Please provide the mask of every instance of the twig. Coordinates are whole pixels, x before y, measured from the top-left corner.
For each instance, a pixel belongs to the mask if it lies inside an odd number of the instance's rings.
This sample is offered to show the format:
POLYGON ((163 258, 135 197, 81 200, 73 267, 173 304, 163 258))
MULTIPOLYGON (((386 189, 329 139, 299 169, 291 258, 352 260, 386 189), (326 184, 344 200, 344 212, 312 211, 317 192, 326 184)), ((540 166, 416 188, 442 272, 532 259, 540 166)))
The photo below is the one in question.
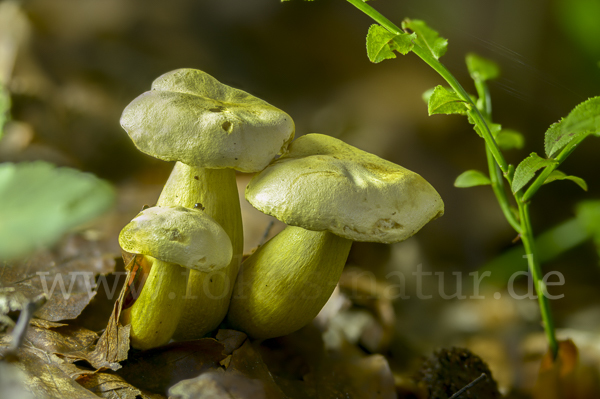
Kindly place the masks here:
POLYGON ((487 378, 487 375, 483 372, 480 376, 464 387, 451 396, 449 399, 458 399, 460 395, 467 391, 469 389, 473 387, 480 382, 487 378))

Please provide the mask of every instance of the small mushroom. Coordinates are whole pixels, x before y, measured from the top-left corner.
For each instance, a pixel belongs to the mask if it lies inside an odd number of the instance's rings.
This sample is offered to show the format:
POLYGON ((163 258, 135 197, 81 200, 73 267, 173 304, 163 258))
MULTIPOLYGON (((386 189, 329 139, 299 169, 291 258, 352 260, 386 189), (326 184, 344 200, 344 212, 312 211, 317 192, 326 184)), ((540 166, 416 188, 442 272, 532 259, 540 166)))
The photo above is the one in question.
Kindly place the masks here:
POLYGON ((198 338, 217 327, 226 314, 234 281, 242 258, 243 240, 241 213, 234 171, 256 172, 266 167, 271 160, 286 149, 294 134, 294 124, 290 115, 245 92, 222 84, 206 73, 193 69, 179 69, 162 75, 153 82, 152 90, 139 96, 126 107, 121 118, 121 124, 140 151, 160 159, 177 162, 158 200, 157 205, 179 205, 190 208, 199 202, 205 208, 205 212, 216 220, 228 234, 233 246, 233 258, 227 269, 216 273, 192 271, 189 277, 185 314, 176 335, 180 339, 198 338))
POLYGON ((287 223, 288 227, 260 248, 242 264, 234 290, 227 319, 231 326, 247 333, 254 338, 264 339, 288 334, 308 324, 318 313, 330 296, 341 274, 353 240, 386 243, 399 242, 413 235, 427 223, 443 214, 443 202, 433 187, 419 175, 402 167, 360 150, 332 137, 318 134, 310 134, 299 138, 291 144, 287 153, 252 178, 246 189, 246 199, 257 209, 287 223))
POLYGON ((201 210, 176 206, 172 207, 154 207, 145 209, 123 228, 119 236, 119 243, 124 251, 134 254, 144 255, 144 261, 151 263, 151 268, 141 293, 131 308, 128 316, 131 327, 131 338, 132 346, 139 349, 147 349, 165 344, 171 339, 182 316, 189 270, 198 270, 204 272, 222 269, 229 265, 232 257, 232 247, 229 237, 219 224, 201 210))

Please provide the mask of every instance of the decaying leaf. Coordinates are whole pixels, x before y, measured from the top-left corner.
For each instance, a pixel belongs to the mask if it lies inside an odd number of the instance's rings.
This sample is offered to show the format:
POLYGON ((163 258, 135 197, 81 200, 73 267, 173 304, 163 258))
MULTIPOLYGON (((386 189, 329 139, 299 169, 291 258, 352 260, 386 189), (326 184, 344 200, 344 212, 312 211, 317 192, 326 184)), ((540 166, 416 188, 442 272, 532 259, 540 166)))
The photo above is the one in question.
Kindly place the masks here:
POLYGON ((26 260, 11 262, 4 262, 0 267, 0 286, 12 289, 29 299, 45 294, 48 300, 46 304, 36 313, 37 317, 51 321, 71 320, 76 318, 96 294, 96 288, 95 277, 99 274, 113 273, 115 264, 114 259, 101 253, 94 242, 86 240, 79 236, 71 236, 66 238, 54 252, 44 250, 36 253, 26 260))
POLYGON ((146 393, 128 383, 121 377, 115 374, 101 373, 97 373, 79 376, 75 380, 84 387, 100 397, 110 399, 155 399, 164 398, 164 396, 157 394, 146 393))
POLYGON ((75 382, 61 367, 66 362, 57 356, 48 353, 40 349, 30 346, 25 346, 19 350, 17 356, 19 360, 11 364, 22 372, 23 376, 22 384, 26 391, 30 392, 34 398, 57 399, 87 399, 98 398, 94 394, 75 382))
POLYGON ((132 354, 116 373, 122 377, 128 382, 138 388, 146 391, 166 395, 169 388, 180 381, 195 377, 207 371, 216 369, 220 367, 220 363, 225 357, 223 344, 210 337, 198 340, 172 343, 164 346, 132 354))
POLYGON ((92 365, 97 368, 109 368, 113 370, 117 370, 121 367, 119 363, 127 358, 130 347, 130 325, 122 326, 119 322, 121 313, 124 308, 124 304, 130 296, 130 282, 135 278, 136 270, 132 267, 140 257, 135 256, 124 253, 124 259, 127 263, 127 269, 126 284, 123 285, 120 294, 113 307, 113 311, 110 317, 106 328, 99 340, 94 351, 91 356, 92 365))

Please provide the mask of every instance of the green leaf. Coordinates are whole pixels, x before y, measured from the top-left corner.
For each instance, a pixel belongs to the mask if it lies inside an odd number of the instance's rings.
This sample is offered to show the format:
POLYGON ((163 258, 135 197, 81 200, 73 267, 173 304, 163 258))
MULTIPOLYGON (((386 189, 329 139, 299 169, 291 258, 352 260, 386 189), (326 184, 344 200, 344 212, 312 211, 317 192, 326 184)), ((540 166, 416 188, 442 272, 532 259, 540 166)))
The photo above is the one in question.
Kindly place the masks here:
POLYGON ((485 175, 481 172, 476 170, 468 170, 459 175, 454 182, 454 186, 460 188, 466 188, 475 186, 486 185, 490 185, 491 183, 490 179, 485 175))
POLYGON ((576 138, 580 139, 583 136, 593 134, 600 137, 600 96, 591 98, 575 107, 568 116, 557 123, 551 125, 545 134, 545 150, 548 157, 553 156, 571 141, 576 138))
POLYGON ((474 53, 469 53, 466 57, 466 61, 467 67, 471 76, 473 80, 478 81, 484 81, 494 79, 498 77, 500 73, 500 69, 498 65, 494 62, 478 55, 474 53))
POLYGON ((591 235, 597 250, 599 257, 600 255, 600 200, 586 200, 577 204, 575 212, 578 222, 583 226, 587 233, 591 235))
POLYGON ((600 200, 588 200, 580 202, 576 206, 575 212, 578 220, 581 224, 585 228, 587 232, 593 235, 600 234, 600 200))
POLYGON ((567 175, 563 172, 558 170, 554 170, 548 177, 545 181, 544 184, 550 183, 557 180, 570 180, 578 185, 585 191, 587 191, 588 187, 584 179, 571 175, 567 175))
POLYGON ((382 26, 374 24, 369 29, 367 36, 367 54, 371 62, 378 63, 386 59, 396 58, 394 51, 396 51, 404 55, 410 51, 414 45, 413 41, 416 37, 416 35, 403 34, 397 35, 388 31, 382 26))
POLYGON ((529 157, 522 161, 517 167, 515 171, 511 188, 514 193, 518 192, 522 188, 532 179, 538 170, 557 163, 557 161, 550 159, 545 159, 540 157, 535 153, 531 153, 529 157))
POLYGON ((11 103, 10 96, 8 91, 0 82, 0 138, 2 138, 4 131, 4 126, 9 118, 9 114, 11 103))
POLYGON ((413 20, 407 19, 402 22, 402 29, 409 29, 417 34, 416 40, 416 44, 430 52, 434 58, 438 59, 445 54, 447 50, 448 40, 439 36, 439 33, 427 26, 425 22, 421 20, 413 20))
POLYGON ((458 114, 463 115, 467 114, 468 109, 465 101, 464 101, 453 91, 442 86, 437 86, 431 95, 428 102, 428 111, 429 115, 440 114, 458 114))
POLYGON ((495 135, 495 139, 498 145, 502 150, 517 149, 523 149, 525 140, 522 134, 516 131, 509 129, 503 129, 495 135))
POLYGON ((21 257, 38 248, 52 245, 68 230, 87 221, 108 209, 114 201, 115 193, 110 185, 90 174, 67 168, 57 168, 53 165, 39 161, 38 162, 17 164, 9 163, 0 164, 0 260, 7 260, 21 257))

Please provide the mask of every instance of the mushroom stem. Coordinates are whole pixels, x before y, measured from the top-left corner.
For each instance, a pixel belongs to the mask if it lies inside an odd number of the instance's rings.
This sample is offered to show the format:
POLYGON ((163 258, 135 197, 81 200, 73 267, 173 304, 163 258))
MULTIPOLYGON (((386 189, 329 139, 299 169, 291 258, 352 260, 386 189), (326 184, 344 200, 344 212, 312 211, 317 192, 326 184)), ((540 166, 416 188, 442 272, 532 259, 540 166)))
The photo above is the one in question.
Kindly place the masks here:
POLYGON ((326 231, 322 232, 309 231, 298 227, 289 226, 261 247, 243 263, 235 285, 228 314, 228 321, 232 327, 245 332, 253 338, 263 339, 286 335, 300 329, 311 321, 320 311, 331 295, 342 273, 351 245, 352 241, 335 235, 326 231))
POLYGON ((243 249, 243 235, 240 205, 234 169, 209 169, 189 166, 181 162, 177 162, 158 200, 158 206, 177 205, 192 208, 198 203, 204 208, 204 212, 221 225, 231 240, 233 248, 232 262, 224 269, 209 273, 191 270, 189 276, 182 317, 174 337, 179 340, 195 339, 200 338, 218 326, 226 315, 233 286, 241 262, 243 249))
POLYGON ((138 349, 149 349, 168 343, 174 333, 183 312, 184 293, 188 277, 188 269, 175 264, 162 261, 145 254, 143 261, 152 262, 152 267, 141 293, 133 305, 128 314, 131 326, 131 345, 138 349))

